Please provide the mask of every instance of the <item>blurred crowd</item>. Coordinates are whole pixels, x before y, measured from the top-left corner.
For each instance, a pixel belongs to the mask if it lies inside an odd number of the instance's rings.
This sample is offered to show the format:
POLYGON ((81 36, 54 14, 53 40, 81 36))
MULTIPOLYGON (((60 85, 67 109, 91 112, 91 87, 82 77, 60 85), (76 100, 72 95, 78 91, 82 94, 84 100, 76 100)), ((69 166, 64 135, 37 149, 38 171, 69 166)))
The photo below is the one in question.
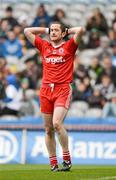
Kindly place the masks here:
MULTIPOLYGON (((66 27, 70 27, 66 17, 67 15, 65 11, 61 8, 56 9, 53 16, 49 15, 46 9, 44 4, 39 4, 37 11, 36 16, 31 24, 28 23, 28 20, 23 19, 17 20, 13 13, 13 7, 11 6, 6 7, 5 12, 5 16, 0 19, 0 116, 8 115, 12 115, 17 117, 28 116, 33 116, 37 117, 40 116, 39 95, 39 91, 41 83, 42 72, 42 68, 41 59, 39 54, 35 48, 28 42, 24 35, 23 31, 25 27, 34 26, 48 27, 52 21, 58 21, 66 25, 66 27)), ((74 117, 99 117, 103 118, 108 117, 116 117, 116 11, 114 11, 114 17, 111 23, 111 26, 109 26, 105 17, 99 8, 95 8, 91 16, 87 20, 85 28, 85 32, 82 38, 81 42, 79 46, 79 52, 75 55, 74 64, 74 81, 72 84, 73 90, 73 94, 71 106, 67 116, 74 117), (89 57, 89 63, 84 63, 84 57, 88 58, 87 55, 92 53, 92 56, 89 57)), ((76 23, 75 26, 79 26, 76 23)))

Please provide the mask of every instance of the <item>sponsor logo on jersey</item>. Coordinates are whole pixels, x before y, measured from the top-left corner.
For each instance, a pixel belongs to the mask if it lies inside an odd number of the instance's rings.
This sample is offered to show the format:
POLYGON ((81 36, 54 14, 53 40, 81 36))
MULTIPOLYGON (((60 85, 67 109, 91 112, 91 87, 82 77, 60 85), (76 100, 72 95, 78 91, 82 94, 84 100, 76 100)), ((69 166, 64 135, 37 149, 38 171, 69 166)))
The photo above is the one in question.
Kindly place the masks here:
POLYGON ((62 56, 58 57, 54 57, 46 58, 45 57, 46 63, 56 64, 57 63, 61 63, 65 62, 65 61, 62 56))

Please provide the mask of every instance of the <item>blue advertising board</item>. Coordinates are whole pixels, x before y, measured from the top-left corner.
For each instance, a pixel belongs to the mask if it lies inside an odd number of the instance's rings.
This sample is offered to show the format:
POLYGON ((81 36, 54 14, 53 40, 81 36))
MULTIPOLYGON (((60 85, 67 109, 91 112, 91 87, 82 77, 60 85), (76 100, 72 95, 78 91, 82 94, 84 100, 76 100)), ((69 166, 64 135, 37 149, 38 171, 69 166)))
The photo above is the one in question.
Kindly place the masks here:
MULTIPOLYGON (((21 131, 0 131, 0 163, 20 163, 41 164, 47 164, 49 163, 47 150, 45 145, 44 136, 45 135, 43 131, 26 131, 26 133, 24 133, 20 130, 21 131)), ((116 165, 116 133, 114 132, 69 132, 69 143, 72 160, 73 164, 109 164, 116 165)), ((56 136, 57 146, 57 150, 58 160, 61 164, 62 160, 62 151, 56 136)))
MULTIPOLYGON (((73 163, 76 164, 116 164, 116 133, 102 133, 86 132, 69 132, 69 138, 70 150, 72 158, 73 163)), ((27 163, 48 163, 48 159, 47 152, 45 145, 44 138, 44 133, 40 132, 28 132, 27 140, 28 144, 27 146, 28 151, 27 156, 27 163)), ((57 142, 57 152, 58 158, 61 163, 62 160, 62 152, 60 147, 57 142)))
POLYGON ((0 164, 11 163, 21 163, 21 157, 22 147, 23 149, 22 144, 22 131, 12 131, 0 130, 0 164))

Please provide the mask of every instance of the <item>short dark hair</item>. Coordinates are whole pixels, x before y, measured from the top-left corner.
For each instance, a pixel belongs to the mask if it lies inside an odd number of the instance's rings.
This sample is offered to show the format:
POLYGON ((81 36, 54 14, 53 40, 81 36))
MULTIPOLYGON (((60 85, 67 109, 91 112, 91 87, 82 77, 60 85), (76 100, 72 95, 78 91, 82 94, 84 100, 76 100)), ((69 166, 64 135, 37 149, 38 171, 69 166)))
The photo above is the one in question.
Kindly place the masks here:
POLYGON ((51 25, 54 24, 59 24, 61 28, 61 31, 64 32, 66 31, 66 26, 64 24, 57 21, 55 21, 51 23, 49 28, 50 30, 51 25))
POLYGON ((13 10, 14 9, 10 6, 9 5, 6 9, 7 12, 12 12, 13 10))

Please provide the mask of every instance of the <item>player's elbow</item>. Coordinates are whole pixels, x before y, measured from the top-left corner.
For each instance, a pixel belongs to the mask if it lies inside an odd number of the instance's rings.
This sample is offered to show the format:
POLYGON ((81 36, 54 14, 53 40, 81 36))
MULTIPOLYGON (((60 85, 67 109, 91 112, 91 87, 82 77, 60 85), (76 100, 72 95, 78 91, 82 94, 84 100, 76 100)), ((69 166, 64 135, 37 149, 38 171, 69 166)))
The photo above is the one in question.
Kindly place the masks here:
POLYGON ((28 28, 26 28, 24 29, 24 33, 27 37, 28 32, 29 32, 28 28))
POLYGON ((81 36, 84 32, 84 28, 82 27, 80 27, 78 32, 81 36))

